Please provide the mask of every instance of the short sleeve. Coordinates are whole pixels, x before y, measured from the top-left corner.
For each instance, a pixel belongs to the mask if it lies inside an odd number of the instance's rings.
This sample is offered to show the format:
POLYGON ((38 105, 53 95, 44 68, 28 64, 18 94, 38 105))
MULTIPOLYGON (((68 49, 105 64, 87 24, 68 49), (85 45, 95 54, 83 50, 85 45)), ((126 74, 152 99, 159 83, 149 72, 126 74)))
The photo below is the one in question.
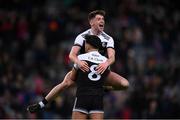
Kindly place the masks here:
POLYGON ((75 40, 74 42, 74 46, 81 46, 79 47, 83 46, 84 38, 80 35, 78 35, 75 40))
POLYGON ((113 38, 110 38, 107 44, 107 48, 114 48, 114 42, 113 38))

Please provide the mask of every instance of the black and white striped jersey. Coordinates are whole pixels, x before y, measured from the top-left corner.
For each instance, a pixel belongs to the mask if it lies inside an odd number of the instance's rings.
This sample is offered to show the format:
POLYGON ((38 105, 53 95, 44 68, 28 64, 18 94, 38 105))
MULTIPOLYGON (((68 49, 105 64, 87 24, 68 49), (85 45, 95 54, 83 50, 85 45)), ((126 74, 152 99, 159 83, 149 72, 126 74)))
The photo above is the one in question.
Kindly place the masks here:
MULTIPOLYGON (((104 32, 103 32, 99 35, 97 36, 101 39, 102 45, 103 48, 100 50, 100 53, 103 55, 107 55, 107 48, 113 48, 114 50, 114 42, 113 38, 104 32)), ((74 46, 79 46, 81 47, 80 54, 86 53, 85 52, 85 40, 84 36, 88 34, 90 35, 94 35, 93 34, 91 31, 91 29, 90 29, 86 30, 86 31, 82 33, 77 36, 74 42, 74 46)))
POLYGON ((78 96, 81 95, 103 95, 104 91, 103 90, 103 86, 105 79, 105 78, 109 71, 108 69, 102 74, 97 74, 96 68, 98 65, 99 64, 104 62, 108 59, 106 57, 102 56, 99 52, 95 51, 91 52, 90 52, 83 54, 79 55, 78 58, 79 60, 83 60, 87 62, 90 68, 90 71, 88 72, 84 72, 79 69, 78 68, 77 64, 74 64, 74 68, 78 70, 77 75, 76 81, 77 87, 76 95, 78 96))

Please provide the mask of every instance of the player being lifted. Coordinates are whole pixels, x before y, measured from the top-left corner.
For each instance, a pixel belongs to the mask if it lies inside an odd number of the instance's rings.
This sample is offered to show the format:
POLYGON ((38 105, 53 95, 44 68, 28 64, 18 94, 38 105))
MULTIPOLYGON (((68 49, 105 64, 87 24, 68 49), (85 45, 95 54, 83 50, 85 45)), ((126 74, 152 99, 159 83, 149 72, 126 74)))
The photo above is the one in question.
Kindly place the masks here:
MULTIPOLYGON (((84 36, 88 34, 89 35, 94 35, 98 36, 101 40, 102 45, 101 54, 107 56, 108 59, 102 63, 99 64, 96 68, 98 74, 103 74, 106 69, 112 64, 114 63, 115 59, 114 41, 113 38, 108 35, 104 32, 105 21, 104 19, 105 15, 105 11, 101 10, 96 10, 91 12, 90 12, 88 16, 89 23, 91 27, 91 28, 82 33, 77 36, 75 40, 74 45, 71 50, 69 56, 70 60, 72 61, 79 66, 79 70, 80 68, 83 72, 87 72, 89 71, 89 67, 86 61, 79 60, 77 56, 78 56, 79 52, 81 54, 85 53, 85 41, 84 36)), ((72 71, 68 72, 70 73, 67 73, 62 83, 61 83, 53 88, 45 98, 34 107, 32 111, 34 112, 38 109, 40 105, 42 109, 48 102, 49 102, 55 98, 59 93, 60 92, 70 86, 73 85, 76 77, 76 74, 72 74, 72 71)), ((107 76, 105 81, 108 85, 114 87, 111 89, 120 90, 127 89, 129 85, 129 82, 124 78, 116 73, 112 71, 110 71, 107 76)))

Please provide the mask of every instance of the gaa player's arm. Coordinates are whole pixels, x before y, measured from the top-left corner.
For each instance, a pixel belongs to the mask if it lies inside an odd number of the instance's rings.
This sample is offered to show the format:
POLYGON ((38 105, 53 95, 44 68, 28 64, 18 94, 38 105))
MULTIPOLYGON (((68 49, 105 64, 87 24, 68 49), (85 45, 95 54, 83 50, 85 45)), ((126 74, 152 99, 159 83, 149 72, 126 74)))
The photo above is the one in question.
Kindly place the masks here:
POLYGON ((107 48, 107 50, 108 58, 106 62, 107 62, 108 66, 112 65, 115 61, 115 50, 112 48, 107 48))
POLYGON ((103 74, 104 72, 108 67, 109 66, 113 64, 115 60, 115 50, 112 48, 107 48, 108 60, 107 58, 106 62, 102 63, 100 63, 96 69, 97 73, 99 74, 103 74))
POLYGON ((79 57, 77 57, 79 52, 81 48, 80 46, 73 46, 70 52, 69 57, 69 58, 73 63, 78 64, 80 60, 77 58, 79 57))
POLYGON ((71 61, 78 65, 79 68, 84 72, 89 71, 89 67, 87 62, 79 60, 77 56, 81 48, 80 46, 73 46, 70 52, 69 57, 71 61))

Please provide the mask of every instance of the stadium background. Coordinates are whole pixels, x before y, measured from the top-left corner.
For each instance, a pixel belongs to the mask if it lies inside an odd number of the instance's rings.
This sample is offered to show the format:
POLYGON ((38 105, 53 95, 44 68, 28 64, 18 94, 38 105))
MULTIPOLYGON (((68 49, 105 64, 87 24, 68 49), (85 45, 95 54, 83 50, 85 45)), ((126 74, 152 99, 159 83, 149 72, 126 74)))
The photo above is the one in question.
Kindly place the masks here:
POLYGON ((68 58, 68 54, 75 38, 78 34, 89 28, 87 16, 90 11, 97 9, 104 9, 106 12, 106 22, 105 31, 113 37, 115 41, 116 53, 116 62, 111 68, 116 72, 127 78, 132 86, 126 91, 107 92, 104 98, 105 118, 180 118, 180 58, 180 13, 178 3, 170 0, 93 0, 89 1, 79 0, 1 0, 0 3, 0 118, 70 118, 74 99, 75 87, 71 87, 59 95, 46 109, 37 114, 31 114, 26 111, 27 105, 40 101, 55 85, 62 81, 64 76, 70 69, 72 65, 68 58))

